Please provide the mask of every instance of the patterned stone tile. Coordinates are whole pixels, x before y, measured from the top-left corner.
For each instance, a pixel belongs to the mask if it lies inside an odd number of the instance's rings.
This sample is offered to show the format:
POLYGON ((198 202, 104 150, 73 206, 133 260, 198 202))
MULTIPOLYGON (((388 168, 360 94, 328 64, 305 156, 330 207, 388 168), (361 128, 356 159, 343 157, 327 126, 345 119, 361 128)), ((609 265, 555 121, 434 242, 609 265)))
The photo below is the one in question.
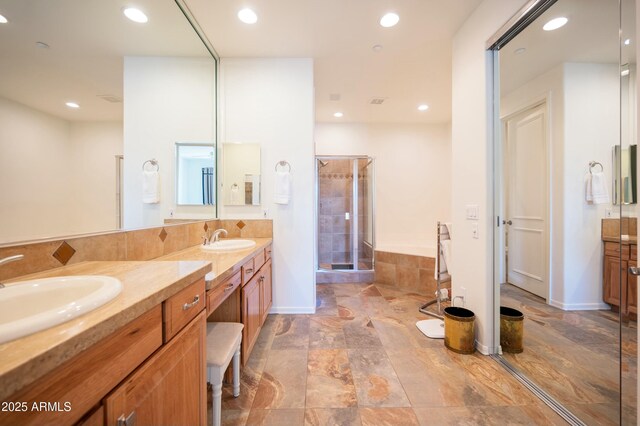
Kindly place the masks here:
POLYGON ((273 409, 269 410, 259 409, 252 409, 249 416, 246 424, 252 426, 300 426, 304 424, 305 411, 302 409, 273 409))
POLYGON ((357 408, 336 408, 332 409, 306 409, 304 426, 326 426, 330 425, 351 426, 361 426, 360 416, 357 408))
POLYGON ((278 322, 275 326, 275 332, 271 348, 274 349, 307 349, 309 342, 309 334, 310 320, 308 316, 304 315, 281 315, 278 322))
POLYGON ((305 394, 307 374, 307 350, 271 350, 254 399, 252 410, 259 409, 304 408, 305 404, 305 394))
POLYGON ((349 359, 358 397, 358 405, 361 407, 406 407, 410 406, 409 401, 387 356, 383 349, 351 349, 349 352, 349 359))
POLYGON ((411 408, 361 408, 360 411, 362 426, 419 426, 419 423, 415 413, 411 408))
POLYGON ((309 349, 316 349, 346 348, 346 342, 343 329, 344 323, 349 321, 339 317, 314 316, 310 320, 309 349))
POLYGON ((357 406, 356 391, 351 372, 347 351, 343 349, 323 349, 319 350, 310 350, 308 356, 306 408, 329 408, 352 407, 357 406))

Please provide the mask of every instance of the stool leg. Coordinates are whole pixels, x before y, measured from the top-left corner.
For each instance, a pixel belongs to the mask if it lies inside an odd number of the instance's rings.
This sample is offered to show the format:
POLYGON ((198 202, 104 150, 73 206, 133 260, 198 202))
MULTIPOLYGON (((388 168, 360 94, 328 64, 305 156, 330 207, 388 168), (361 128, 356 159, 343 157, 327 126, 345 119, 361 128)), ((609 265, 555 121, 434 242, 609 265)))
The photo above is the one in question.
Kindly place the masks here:
POLYGON ((240 393, 240 347, 239 345, 233 357, 233 396, 238 397, 240 393))
POLYGON ((221 426, 221 405, 222 385, 221 381, 214 383, 212 383, 213 393, 212 404, 213 422, 213 426, 221 426))

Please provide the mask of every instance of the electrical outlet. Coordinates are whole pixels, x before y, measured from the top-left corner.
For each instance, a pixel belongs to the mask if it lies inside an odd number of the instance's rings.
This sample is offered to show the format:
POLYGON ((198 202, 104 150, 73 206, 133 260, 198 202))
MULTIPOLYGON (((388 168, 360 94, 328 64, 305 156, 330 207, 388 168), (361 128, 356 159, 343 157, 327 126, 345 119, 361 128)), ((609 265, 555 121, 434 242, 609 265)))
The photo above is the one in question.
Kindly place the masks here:
POLYGON ((268 216, 268 209, 264 209, 263 212, 263 218, 267 218, 268 216))
POLYGON ((605 217, 607 218, 611 218, 613 216, 613 212, 611 208, 607 208, 606 210, 605 208, 605 217))
POLYGON ((474 239, 478 239, 479 237, 479 228, 478 223, 473 223, 472 226, 472 235, 474 239))

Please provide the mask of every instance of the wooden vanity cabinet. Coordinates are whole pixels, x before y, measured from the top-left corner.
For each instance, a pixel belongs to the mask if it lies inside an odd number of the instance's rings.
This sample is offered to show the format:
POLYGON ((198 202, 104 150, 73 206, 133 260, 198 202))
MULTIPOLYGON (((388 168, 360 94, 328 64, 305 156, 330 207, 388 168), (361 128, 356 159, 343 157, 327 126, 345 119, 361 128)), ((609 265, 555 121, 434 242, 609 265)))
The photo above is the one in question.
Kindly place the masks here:
MULTIPOLYGON (((248 263, 254 268, 250 277, 242 287, 242 323, 244 324, 241 362, 245 365, 249 357, 272 305, 272 276, 271 245, 258 254, 248 263)), ((243 270, 243 282, 245 281, 243 270)))
POLYGON ((622 314, 626 316, 630 314, 637 315, 637 278, 628 274, 628 268, 637 266, 637 244, 621 244, 614 242, 604 241, 604 247, 603 282, 603 300, 607 303, 611 305, 614 310, 621 310, 622 314))
POLYGON ((206 313, 202 311, 171 340, 113 391, 104 401, 106 425, 118 425, 122 424, 142 426, 167 425, 206 425, 206 417, 206 313))
POLYGON ((0 414, 0 425, 42 425, 47 424, 96 426, 173 424, 178 425, 206 425, 206 319, 204 298, 193 304, 195 296, 200 294, 205 281, 199 280, 94 344, 22 390, 6 399, 12 401, 25 401, 29 404, 46 402, 59 403, 57 412, 47 411, 4 412, 0 414), (65 410, 64 402, 70 403, 70 410, 65 410), (136 422, 123 423, 128 417, 136 422))

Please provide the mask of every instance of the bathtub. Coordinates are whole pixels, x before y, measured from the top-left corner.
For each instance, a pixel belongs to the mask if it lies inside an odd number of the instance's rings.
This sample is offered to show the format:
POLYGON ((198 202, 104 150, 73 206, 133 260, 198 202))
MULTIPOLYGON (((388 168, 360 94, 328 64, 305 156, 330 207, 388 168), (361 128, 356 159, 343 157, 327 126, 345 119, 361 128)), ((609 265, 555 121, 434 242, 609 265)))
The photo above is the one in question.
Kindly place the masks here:
POLYGON ((377 246, 375 250, 377 252, 381 252, 401 254, 417 256, 430 257, 435 258, 436 252, 435 247, 414 245, 406 245, 393 244, 389 245, 385 245, 377 246))
POLYGON ((414 291, 426 295, 432 295, 435 291, 437 285, 434 276, 436 247, 412 245, 380 245, 375 248, 375 264, 374 268, 375 282, 414 291))

